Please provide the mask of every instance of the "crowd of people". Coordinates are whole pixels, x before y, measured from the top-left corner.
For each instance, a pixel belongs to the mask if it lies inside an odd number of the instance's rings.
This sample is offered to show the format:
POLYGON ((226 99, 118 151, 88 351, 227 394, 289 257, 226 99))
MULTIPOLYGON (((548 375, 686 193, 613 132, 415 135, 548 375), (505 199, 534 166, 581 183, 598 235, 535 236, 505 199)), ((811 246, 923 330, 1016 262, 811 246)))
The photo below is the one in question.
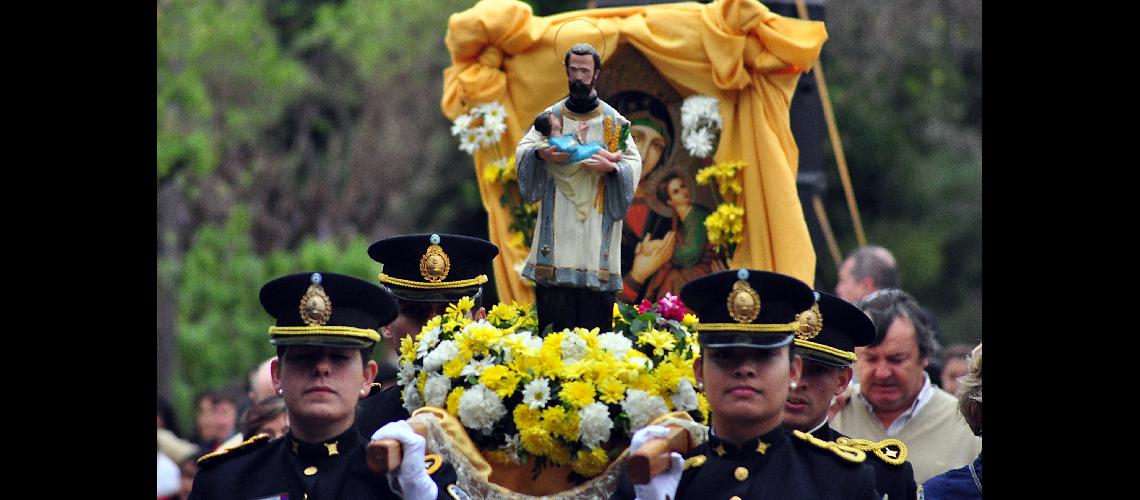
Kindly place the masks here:
MULTIPOLYGON (((934 319, 901 285, 896 260, 886 248, 868 245, 853 252, 841 265, 835 295, 813 289, 796 278, 763 270, 706 268, 701 275, 671 282, 688 310, 696 315, 700 353, 692 364, 697 389, 708 399, 708 439, 684 453, 670 453, 668 469, 639 484, 623 471, 612 499, 764 498, 815 499, 981 498, 981 345, 942 349, 934 319)), ((410 399, 419 397, 415 383, 393 384, 399 374, 392 354, 373 360, 376 344, 386 343, 385 353, 397 353, 403 341, 460 299, 475 303, 466 313, 470 319, 486 319, 482 290, 498 248, 487 240, 432 232, 399 236, 373 242, 367 254, 382 265, 379 284, 319 269, 278 277, 261 287, 259 301, 273 322, 268 335, 276 355, 250 368, 245 390, 208 390, 195 397, 195 427, 185 439, 167 400, 158 397, 158 498, 209 499, 472 498, 459 484, 457 468, 427 448, 427 441, 408 424, 410 399), (385 439, 400 443, 400 466, 381 474, 367 467, 367 444, 385 439)), ((550 147, 551 131, 527 133, 518 149, 520 181, 528 198, 544 204, 524 274, 537 281, 538 328, 611 327, 615 297, 623 290, 620 264, 621 222, 641 175, 641 158, 631 136, 604 149, 625 152, 621 157, 596 153, 576 164, 590 175, 581 185, 599 187, 597 210, 572 179, 550 178, 547 163, 563 163, 571 156, 550 147)), ((565 55, 571 96, 551 107, 554 119, 577 133, 577 142, 606 141, 605 127, 630 123, 598 98, 593 86, 602 64, 595 50, 579 43, 565 55)), ((666 178, 660 195, 684 223, 692 215, 684 182, 666 178)), ((650 424, 634 432, 629 449, 635 452, 669 431, 650 424)), ((688 223, 674 229, 689 237, 688 223)))

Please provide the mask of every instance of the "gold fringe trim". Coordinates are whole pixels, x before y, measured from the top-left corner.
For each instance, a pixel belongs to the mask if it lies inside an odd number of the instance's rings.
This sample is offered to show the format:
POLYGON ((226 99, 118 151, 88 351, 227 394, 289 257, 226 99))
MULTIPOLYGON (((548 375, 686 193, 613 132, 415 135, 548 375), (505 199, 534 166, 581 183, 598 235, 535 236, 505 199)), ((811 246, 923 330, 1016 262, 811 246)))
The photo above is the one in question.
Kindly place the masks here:
POLYGON ((697 331, 735 331, 758 332, 789 332, 796 331, 799 325, 798 321, 785 324, 761 324, 739 323, 698 323, 696 327, 697 331))
POLYGON ((905 444, 901 441, 894 438, 890 438, 877 442, 864 439, 855 439, 847 437, 840 437, 835 441, 840 444, 871 452, 885 462, 892 465, 900 465, 904 463, 908 455, 908 450, 905 444), (899 449, 897 456, 893 457, 889 456, 884 450, 892 445, 899 449))
POLYGON ((328 335, 345 336, 369 339, 373 341, 379 341, 381 337, 377 331, 372 329, 366 329, 344 326, 328 326, 316 325, 318 326, 294 327, 285 327, 273 326, 269 327, 269 334, 289 336, 298 335, 328 335))
POLYGON ((796 338, 795 341, 796 346, 810 349, 833 355, 852 362, 856 361, 856 355, 852 352, 846 351, 822 344, 796 338))
POLYGON ((446 281, 433 283, 412 281, 394 277, 381 273, 378 277, 381 282, 410 288, 427 289, 454 288, 458 288, 487 283, 489 278, 484 274, 479 275, 474 278, 456 281, 446 281))

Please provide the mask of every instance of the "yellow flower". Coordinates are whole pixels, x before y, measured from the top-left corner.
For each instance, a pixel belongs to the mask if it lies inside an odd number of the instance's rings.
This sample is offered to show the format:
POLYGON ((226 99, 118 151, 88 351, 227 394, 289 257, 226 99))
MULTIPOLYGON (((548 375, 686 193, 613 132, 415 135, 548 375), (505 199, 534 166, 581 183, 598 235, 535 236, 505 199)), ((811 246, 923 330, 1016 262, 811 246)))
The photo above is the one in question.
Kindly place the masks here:
POLYGON ((479 382, 495 392, 501 398, 505 398, 513 394, 520 379, 519 375, 506 366, 502 365, 494 365, 484 370, 479 377, 479 382))
POLYGON ((503 335, 502 331, 489 323, 485 322, 477 322, 464 327, 463 331, 455 337, 460 354, 462 356, 470 358, 474 358, 478 355, 486 355, 490 353, 490 349, 500 340, 503 335))
POLYGON ((457 417, 458 416, 459 401, 465 391, 465 387, 461 386, 452 390, 448 396, 446 402, 447 412, 457 417))
POLYGON ((474 307, 474 302, 470 297, 464 296, 457 303, 448 305, 446 309, 447 314, 455 316, 461 316, 474 307))
POLYGON ((535 427, 541 425, 541 410, 531 408, 525 404, 519 404, 514 408, 513 416, 516 427, 520 429, 535 427))
POLYGON ((520 441, 523 448, 529 453, 536 456, 547 456, 551 451, 554 445, 554 440, 550 433, 540 426, 520 428, 520 441))
POLYGON ((443 375, 449 378, 459 378, 462 370, 470 360, 470 358, 461 356, 450 360, 445 363, 442 370, 443 375))
POLYGON ((683 318, 681 322, 684 327, 689 330, 692 331, 696 326, 699 322, 699 320, 697 316, 691 313, 686 313, 683 318))
POLYGON ((559 397, 564 401, 577 408, 582 408, 594 402, 595 389, 592 384, 585 382, 569 382, 562 385, 562 389, 559 393, 559 397))
POLYGON ((658 330, 655 328, 651 327, 641 333, 637 341, 637 345, 650 345, 654 347, 653 352, 654 356, 663 356, 666 351, 676 348, 676 337, 669 330, 658 330))
POLYGON ((626 388, 625 384, 615 378, 610 378, 602 380, 598 385, 598 399, 606 403, 613 404, 619 404, 624 398, 626 388))
POLYGON ((579 474, 588 477, 592 477, 601 473, 609 463, 609 458, 605 450, 601 448, 591 448, 588 450, 582 449, 577 452, 576 459, 573 466, 573 470, 579 474))
POLYGON ((491 162, 484 165, 482 175, 483 180, 488 183, 494 183, 498 181, 501 173, 498 162, 491 162))
POLYGON ((519 311, 517 307, 511 304, 499 303, 492 307, 487 316, 488 321, 496 325, 508 324, 515 321, 519 313, 519 311))
POLYGON ((401 363, 412 363, 416 356, 416 347, 410 335, 401 338, 400 357, 399 359, 401 363))
POLYGON ((417 388, 422 397, 424 389, 428 375, 426 371, 419 371, 417 379, 417 388))
POLYGON ((551 461, 557 465, 565 465, 571 463, 571 452, 569 447, 562 443, 555 441, 552 446, 548 454, 551 461))
POLYGON ((706 397, 703 393, 699 392, 697 393, 698 403, 698 410, 702 416, 702 421, 700 423, 707 424, 709 420, 709 403, 706 397))
MULTIPOLYGON (((672 362, 663 361, 654 369, 652 378, 656 381, 655 393, 659 395, 663 395, 668 403, 669 398, 667 396, 670 391, 676 390, 677 385, 681 377, 685 375, 685 370, 672 362)), ((691 373, 691 366, 688 371, 691 373)))
POLYGON ((509 246, 520 249, 526 249, 525 240, 525 234, 520 231, 512 232, 508 240, 509 246))
POLYGON ((553 435, 572 441, 577 439, 579 418, 576 412, 567 412, 562 406, 554 406, 546 408, 542 412, 542 426, 553 435))

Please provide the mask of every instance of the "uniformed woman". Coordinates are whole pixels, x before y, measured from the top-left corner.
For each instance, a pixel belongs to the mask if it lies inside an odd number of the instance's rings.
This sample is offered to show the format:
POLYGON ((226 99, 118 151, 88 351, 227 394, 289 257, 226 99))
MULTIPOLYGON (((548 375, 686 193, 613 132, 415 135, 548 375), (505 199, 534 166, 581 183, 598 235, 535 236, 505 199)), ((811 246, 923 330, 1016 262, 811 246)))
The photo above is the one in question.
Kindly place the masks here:
POLYGON ((366 394, 379 367, 371 358, 371 350, 380 337, 378 330, 397 316, 397 304, 391 294, 364 280, 330 273, 302 273, 277 278, 262 287, 259 298, 265 310, 276 318, 276 325, 269 329, 272 343, 276 345, 277 357, 271 364, 273 386, 284 399, 291 428, 287 434, 274 440, 265 435, 253 436, 238 447, 201 457, 190 499, 306 499, 313 500, 393 498, 385 477, 368 470, 365 457, 366 440, 354 427, 356 402, 366 394))
MULTIPOLYGON (((781 416, 788 393, 800 377, 803 361, 795 355, 792 343, 796 331, 819 327, 812 310, 814 298, 810 287, 794 278, 774 273, 744 269, 711 274, 688 283, 681 291, 683 302, 699 316, 698 333, 701 355, 694 363, 695 378, 709 401, 711 430, 708 441, 683 456, 674 453, 672 469, 655 477, 649 484, 633 486, 625 476, 614 498, 667 499, 878 499, 871 467, 864 463, 866 453, 819 440, 803 433, 784 430, 781 416)), ((646 436, 664 432, 663 428, 651 425, 635 434, 631 448, 646 442, 646 436)))

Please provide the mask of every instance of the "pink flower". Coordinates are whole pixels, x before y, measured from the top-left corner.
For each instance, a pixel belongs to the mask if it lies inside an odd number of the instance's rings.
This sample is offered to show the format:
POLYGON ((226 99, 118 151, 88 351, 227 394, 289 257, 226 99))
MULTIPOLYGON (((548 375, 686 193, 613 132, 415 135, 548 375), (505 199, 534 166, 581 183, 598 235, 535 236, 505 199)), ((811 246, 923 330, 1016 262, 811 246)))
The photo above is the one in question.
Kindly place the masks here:
POLYGON ((667 294, 658 301, 658 310, 664 318, 679 321, 683 320, 686 309, 680 298, 670 293, 665 293, 667 294))
POLYGON ((643 314, 652 309, 653 305, 646 299, 645 299, 638 305, 637 310, 639 314, 643 314))

